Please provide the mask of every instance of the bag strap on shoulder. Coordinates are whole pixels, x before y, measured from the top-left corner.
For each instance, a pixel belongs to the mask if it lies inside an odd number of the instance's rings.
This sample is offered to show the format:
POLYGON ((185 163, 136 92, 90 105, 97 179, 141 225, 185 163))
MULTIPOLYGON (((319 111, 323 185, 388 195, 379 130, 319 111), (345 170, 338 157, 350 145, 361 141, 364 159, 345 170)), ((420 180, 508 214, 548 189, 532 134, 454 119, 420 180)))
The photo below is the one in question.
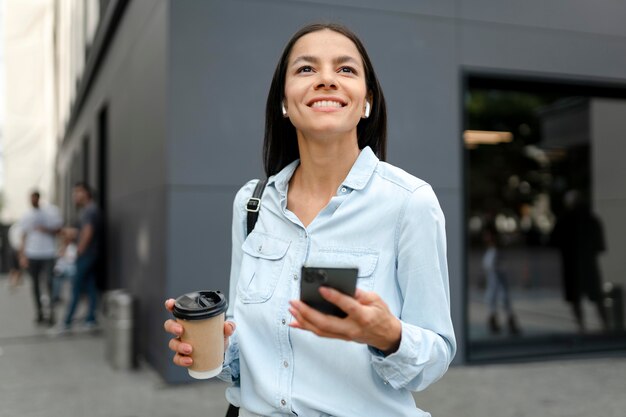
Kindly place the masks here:
POLYGON ((264 191, 267 183, 267 179, 261 179, 257 184, 254 190, 252 196, 248 200, 246 204, 247 218, 247 235, 249 235, 254 228, 258 218, 260 207, 261 209, 261 198, 264 191))
MULTIPOLYGON (((258 219, 259 211, 261 207, 261 198, 267 183, 267 179, 262 179, 257 184, 251 196, 248 200, 245 207, 247 214, 247 235, 249 235, 254 228, 258 219)), ((239 414, 239 408, 229 403, 229 407, 226 414, 226 417, 237 417, 239 414)))

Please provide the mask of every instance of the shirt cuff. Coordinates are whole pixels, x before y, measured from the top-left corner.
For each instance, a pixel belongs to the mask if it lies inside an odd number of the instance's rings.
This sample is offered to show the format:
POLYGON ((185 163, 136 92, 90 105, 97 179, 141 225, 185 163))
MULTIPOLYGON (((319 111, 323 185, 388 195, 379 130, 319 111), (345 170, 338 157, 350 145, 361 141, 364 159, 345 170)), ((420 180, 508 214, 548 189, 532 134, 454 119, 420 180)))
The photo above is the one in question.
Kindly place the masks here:
POLYGON ((398 389, 406 385, 412 379, 408 376, 403 374, 402 370, 407 364, 415 361, 416 351, 416 347, 409 335, 410 331, 405 323, 401 321, 402 329, 400 344, 398 350, 391 354, 386 355, 380 350, 368 345, 368 349, 371 354, 371 361, 372 365, 385 384, 390 384, 393 388, 398 389))
POLYGON ((235 333, 231 336, 229 340, 229 344, 228 348, 225 353, 222 372, 217 376, 220 380, 227 382, 235 382, 239 380, 240 373, 239 360, 239 354, 238 341, 235 333))

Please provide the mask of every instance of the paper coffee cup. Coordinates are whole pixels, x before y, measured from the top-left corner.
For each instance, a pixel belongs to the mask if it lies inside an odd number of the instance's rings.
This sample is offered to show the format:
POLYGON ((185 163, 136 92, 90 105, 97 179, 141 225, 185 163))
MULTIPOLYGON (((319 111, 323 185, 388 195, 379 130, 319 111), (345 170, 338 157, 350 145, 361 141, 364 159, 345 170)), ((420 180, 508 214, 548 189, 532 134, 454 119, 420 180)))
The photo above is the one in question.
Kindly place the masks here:
POLYGON ((206 379, 214 377, 221 373, 224 356, 224 317, 228 304, 226 299, 220 291, 198 291, 183 295, 177 298, 174 306, 173 313, 178 323, 182 325, 184 330, 180 340, 193 346, 191 357, 193 361, 192 365, 188 368, 188 372, 191 377, 198 379, 206 379))

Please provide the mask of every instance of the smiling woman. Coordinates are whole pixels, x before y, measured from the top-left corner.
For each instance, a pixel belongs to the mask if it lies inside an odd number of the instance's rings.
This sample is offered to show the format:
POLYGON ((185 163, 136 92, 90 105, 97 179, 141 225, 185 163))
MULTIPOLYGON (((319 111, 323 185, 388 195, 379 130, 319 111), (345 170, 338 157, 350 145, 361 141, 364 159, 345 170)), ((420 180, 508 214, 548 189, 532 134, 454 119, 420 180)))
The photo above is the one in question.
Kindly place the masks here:
POLYGON ((380 160, 386 160, 386 138, 387 134, 386 117, 386 103, 372 64, 362 43, 355 34, 343 26, 334 24, 313 24, 303 28, 295 34, 286 46, 275 70, 267 99, 264 148, 265 171, 268 176, 277 173, 288 164, 299 158, 299 154, 296 129, 290 118, 285 118, 280 105, 285 105, 286 91, 286 78, 294 65, 305 74, 313 73, 313 67, 322 57, 296 54, 293 46, 308 35, 323 32, 329 32, 335 35, 335 39, 344 39, 342 46, 351 52, 343 56, 338 52, 334 64, 344 72, 356 67, 362 71, 359 75, 364 81, 369 100, 370 116, 366 119, 360 119, 356 125, 359 150, 369 146, 380 160))
MULTIPOLYGON (((232 382, 226 393, 230 403, 240 407, 239 416, 429 416, 416 406, 410 391, 423 390, 444 374, 457 349, 450 316, 444 217, 430 185, 384 161, 386 144, 386 103, 372 65, 360 40, 344 26, 309 25, 294 35, 285 48, 276 69, 267 99, 264 156, 267 182, 254 230, 248 235, 246 206, 259 182, 255 179, 242 187, 235 198, 232 229, 231 298, 224 329, 226 350, 221 379, 232 382), (322 285, 319 295, 346 313, 344 318, 324 314, 299 300, 302 266, 349 268, 358 288, 354 294, 345 294, 322 285)), ((164 329, 178 337, 169 341, 177 365, 188 367, 193 361, 193 346, 180 342, 182 327, 169 319, 164 329)), ((167 300, 166 307, 171 310, 174 300, 167 300)))
POLYGON ((339 33, 326 29, 305 35, 295 44, 290 56, 285 82, 283 104, 286 110, 285 114, 294 126, 297 134, 299 149, 312 146, 318 140, 325 141, 323 146, 333 146, 339 153, 345 148, 357 148, 357 135, 356 128, 360 118, 364 117, 368 95, 362 63, 357 49, 353 42, 339 33))

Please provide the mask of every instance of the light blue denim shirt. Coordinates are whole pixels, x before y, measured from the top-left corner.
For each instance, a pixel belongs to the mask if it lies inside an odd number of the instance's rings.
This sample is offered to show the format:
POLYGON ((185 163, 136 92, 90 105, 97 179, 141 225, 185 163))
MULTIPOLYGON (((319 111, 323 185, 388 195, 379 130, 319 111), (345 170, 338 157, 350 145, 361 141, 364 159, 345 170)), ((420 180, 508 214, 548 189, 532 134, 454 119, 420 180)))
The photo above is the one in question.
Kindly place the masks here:
POLYGON ((250 181, 237 193, 234 203, 229 318, 237 323, 237 330, 231 338, 220 379, 234 382, 227 390, 227 400, 251 412, 265 416, 297 415, 301 417, 326 416, 349 417, 430 416, 417 408, 410 391, 423 390, 445 373, 457 349, 451 319, 444 217, 432 188, 426 183, 389 164, 379 161, 370 148, 365 148, 330 202, 306 228, 287 207, 288 183, 300 161, 295 161, 268 180, 255 230, 246 238, 246 203, 258 181, 250 181), (290 328, 289 300, 299 298, 302 265, 358 266, 358 288, 378 293, 402 323, 401 343, 398 351, 386 357, 374 349, 359 343, 318 337, 311 332, 290 328))

